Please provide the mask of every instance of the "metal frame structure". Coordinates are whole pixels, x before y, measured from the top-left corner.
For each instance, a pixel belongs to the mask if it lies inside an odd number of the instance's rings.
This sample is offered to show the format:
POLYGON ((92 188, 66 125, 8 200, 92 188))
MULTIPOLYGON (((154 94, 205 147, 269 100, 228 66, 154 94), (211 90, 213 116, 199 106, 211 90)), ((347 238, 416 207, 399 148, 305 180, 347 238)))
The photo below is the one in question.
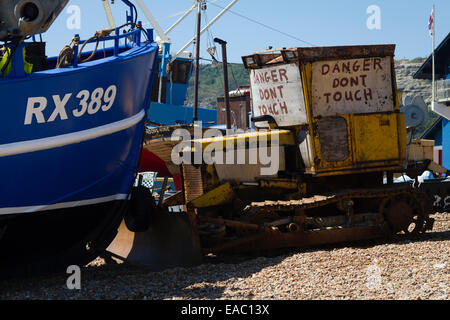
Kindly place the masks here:
MULTIPOLYGON (((171 26, 164 32, 162 28, 142 0, 134 0, 143 13, 160 39, 159 41, 163 52, 161 53, 162 59, 159 72, 159 77, 161 78, 167 76, 166 68, 168 64, 174 61, 181 56, 184 51, 194 42, 197 37, 195 36, 173 55, 170 54, 171 44, 168 35, 171 32, 196 9, 199 8, 202 2, 201 0, 196 0, 196 3, 191 7, 171 26)), ((226 7, 200 31, 200 35, 201 35, 214 25, 220 18, 236 4, 238 0, 232 0, 230 4, 226 7)), ((103 5, 108 22, 111 28, 115 28, 115 23, 108 0, 101 0, 103 5)), ((161 81, 158 96, 158 100, 161 101, 162 91, 161 81)), ((121 0, 127 5, 131 6, 128 0, 121 0)))

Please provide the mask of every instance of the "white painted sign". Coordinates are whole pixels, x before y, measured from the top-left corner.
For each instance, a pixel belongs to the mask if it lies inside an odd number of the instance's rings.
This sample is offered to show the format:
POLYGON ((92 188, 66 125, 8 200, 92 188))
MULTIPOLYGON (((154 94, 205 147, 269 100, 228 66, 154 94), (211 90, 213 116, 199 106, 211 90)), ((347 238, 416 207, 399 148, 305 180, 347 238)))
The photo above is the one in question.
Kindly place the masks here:
POLYGON ((332 61, 322 61, 313 63, 312 68, 312 108, 314 117, 323 116, 330 116, 342 114, 354 114, 384 112, 394 111, 394 103, 391 68, 391 61, 389 57, 384 58, 374 58, 352 59, 332 61))
MULTIPOLYGON (((295 64, 282 65, 260 69, 251 70, 250 75, 250 80, 252 91, 253 109, 255 117, 266 115, 272 116, 276 121, 279 126, 292 126, 307 123, 307 119, 303 89, 299 67, 295 64)), ((257 122, 256 127, 266 127, 267 124, 257 122)))

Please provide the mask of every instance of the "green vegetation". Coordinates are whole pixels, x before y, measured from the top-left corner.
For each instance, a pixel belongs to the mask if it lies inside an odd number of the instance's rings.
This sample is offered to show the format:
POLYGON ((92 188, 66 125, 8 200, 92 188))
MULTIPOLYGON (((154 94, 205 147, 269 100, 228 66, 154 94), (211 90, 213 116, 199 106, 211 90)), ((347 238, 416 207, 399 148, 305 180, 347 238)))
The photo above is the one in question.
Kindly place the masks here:
MULTIPOLYGON (((217 104, 217 98, 224 95, 224 89, 222 64, 200 64, 199 87, 199 106, 206 108, 215 109, 217 104)), ((228 68, 229 84, 229 89, 234 90, 239 86, 245 85, 249 84, 248 74, 243 65, 244 64, 229 64, 228 68)), ((189 86, 187 101, 188 105, 193 105, 194 77, 192 75, 190 82, 190 88, 189 86)))

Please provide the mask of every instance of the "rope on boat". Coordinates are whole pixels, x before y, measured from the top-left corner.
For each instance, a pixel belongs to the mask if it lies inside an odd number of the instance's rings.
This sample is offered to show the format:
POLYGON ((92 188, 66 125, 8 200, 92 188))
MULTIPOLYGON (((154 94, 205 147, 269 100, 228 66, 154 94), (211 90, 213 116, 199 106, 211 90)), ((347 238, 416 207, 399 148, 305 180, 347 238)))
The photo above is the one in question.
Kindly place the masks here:
POLYGON ((67 45, 63 48, 59 54, 57 61, 56 66, 57 69, 62 68, 64 68, 72 64, 74 48, 79 45, 80 39, 79 37, 74 37, 69 45, 67 45))
MULTIPOLYGON (((79 51, 78 55, 78 59, 80 63, 84 63, 90 61, 95 55, 97 51, 98 47, 98 45, 101 39, 108 36, 113 32, 115 31, 115 27, 110 29, 104 29, 96 32, 94 36, 84 42, 79 51), (94 49, 91 55, 87 58, 83 60, 81 57, 82 52, 87 43, 88 43, 96 38, 96 44, 94 49)), ((137 23, 128 22, 119 27, 118 29, 120 29, 126 26, 131 25, 134 27, 142 28, 142 26, 135 24, 137 23)))
POLYGON ((98 45, 101 39, 110 35, 115 29, 102 29, 104 30, 97 31, 94 36, 93 36, 84 42, 80 49, 79 53, 78 54, 78 59, 80 63, 84 63, 90 61, 95 55, 97 51, 98 47, 98 45), (95 47, 92 53, 89 57, 85 59, 81 59, 81 55, 84 48, 90 41, 94 40, 95 39, 97 40, 95 46, 95 47))
MULTIPOLYGON (((92 60, 97 52, 99 43, 102 38, 108 37, 111 33, 115 31, 115 27, 110 29, 103 29, 95 33, 95 35, 90 38, 83 43, 79 51, 78 56, 78 60, 81 64, 92 60), (95 47, 91 55, 85 59, 82 59, 81 56, 85 46, 90 42, 96 39, 95 47)), ((69 45, 66 45, 61 51, 57 59, 56 68, 64 68, 72 64, 74 48, 80 44, 80 37, 74 37, 69 45)), ((119 27, 120 29, 126 26, 131 25, 140 29, 141 31, 145 31, 142 26, 134 23, 127 23, 119 27)), ((143 35, 147 36, 146 31, 143 35)))

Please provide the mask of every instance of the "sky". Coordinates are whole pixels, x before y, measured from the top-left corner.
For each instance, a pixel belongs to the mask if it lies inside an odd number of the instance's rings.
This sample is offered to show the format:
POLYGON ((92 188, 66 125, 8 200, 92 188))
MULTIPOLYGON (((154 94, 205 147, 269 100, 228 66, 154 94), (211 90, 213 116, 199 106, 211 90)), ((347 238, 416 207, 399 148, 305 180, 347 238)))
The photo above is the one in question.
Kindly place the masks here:
MULTIPOLYGON (((430 56, 432 49, 432 39, 427 27, 433 3, 435 4, 436 24, 436 47, 450 31, 450 0, 292 0, 239 0, 201 39, 201 56, 206 59, 211 58, 206 50, 212 44, 215 36, 228 42, 227 53, 229 62, 242 63, 241 57, 266 49, 270 46, 274 48, 312 46, 361 45, 366 44, 396 44, 396 59, 410 59, 430 56)), ((98 30, 108 27, 101 0, 70 0, 67 6, 44 37, 47 42, 47 56, 57 55, 64 45, 69 44, 74 34, 80 34, 82 39, 87 39, 98 30)), ((164 31, 171 26, 179 17, 195 3, 191 0, 143 0, 164 31)), ((177 51, 187 43, 195 34, 196 17, 192 12, 169 36, 172 42, 172 51, 177 51)), ((203 13, 202 26, 214 18, 232 0, 208 0, 207 10, 203 13)), ((125 22, 125 12, 127 8, 120 0, 116 0, 112 7, 116 25, 125 22)), ((148 27, 145 17, 139 9, 139 19, 148 27)), ((192 44, 187 50, 195 52, 192 44)))

